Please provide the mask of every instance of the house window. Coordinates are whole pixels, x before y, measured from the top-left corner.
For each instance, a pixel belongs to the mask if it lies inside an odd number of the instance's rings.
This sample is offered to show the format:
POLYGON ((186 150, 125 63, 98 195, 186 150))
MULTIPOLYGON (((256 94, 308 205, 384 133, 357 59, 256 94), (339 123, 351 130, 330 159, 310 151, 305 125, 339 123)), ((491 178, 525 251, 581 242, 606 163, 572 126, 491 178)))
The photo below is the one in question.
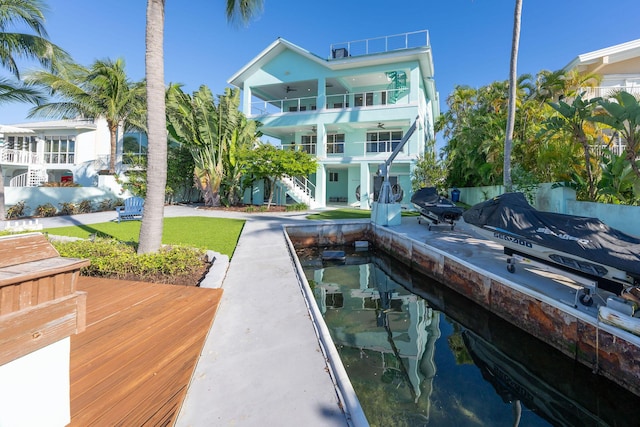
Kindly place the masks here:
POLYGON ((366 148, 368 153, 374 153, 391 152, 395 149, 402 139, 403 133, 402 131, 376 131, 367 133, 367 139, 366 148))
POLYGON ((37 144, 35 136, 8 136, 4 145, 5 149, 10 149, 22 151, 29 151, 33 153, 37 152, 37 144))
POLYGON ((147 154, 147 149, 148 143, 146 134, 139 132, 135 132, 133 133, 126 133, 123 140, 123 163, 131 165, 140 165, 140 163, 145 161, 147 154))
POLYGON ((45 163, 56 164, 73 164, 75 161, 75 136, 45 136, 44 161, 45 163))
POLYGON ((374 96, 373 92, 370 92, 366 93, 354 94, 354 104, 356 107, 360 107, 365 105, 369 106, 373 105, 373 100, 374 96))
POLYGON ((332 182, 338 182, 338 178, 339 176, 337 172, 330 172, 329 175, 329 181, 332 182))
POLYGON ((301 150, 308 153, 309 154, 316 154, 317 135, 303 135, 301 138, 301 150))
POLYGON ((344 153, 344 145, 345 139, 344 134, 328 134, 327 137, 327 144, 326 148, 327 150, 327 154, 340 154, 344 153))

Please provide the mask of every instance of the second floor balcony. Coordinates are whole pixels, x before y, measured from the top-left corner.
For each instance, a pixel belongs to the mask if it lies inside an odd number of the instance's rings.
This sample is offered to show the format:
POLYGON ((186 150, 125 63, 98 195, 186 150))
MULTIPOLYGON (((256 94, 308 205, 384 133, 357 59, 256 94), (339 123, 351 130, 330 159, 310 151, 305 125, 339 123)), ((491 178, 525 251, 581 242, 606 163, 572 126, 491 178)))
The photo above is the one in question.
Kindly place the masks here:
POLYGON ((27 150, 11 149, 0 147, 0 164, 17 165, 25 165, 38 164, 42 163, 42 158, 36 153, 27 150))
POLYGON ((319 96, 310 96, 295 98, 290 98, 262 101, 255 101, 251 103, 251 116, 261 116, 295 112, 312 112, 320 109, 329 110, 338 110, 356 107, 357 108, 378 107, 388 105, 405 105, 409 104, 408 90, 406 89, 395 89, 363 92, 359 93, 345 93, 326 95, 323 103, 321 99, 319 104, 319 96))

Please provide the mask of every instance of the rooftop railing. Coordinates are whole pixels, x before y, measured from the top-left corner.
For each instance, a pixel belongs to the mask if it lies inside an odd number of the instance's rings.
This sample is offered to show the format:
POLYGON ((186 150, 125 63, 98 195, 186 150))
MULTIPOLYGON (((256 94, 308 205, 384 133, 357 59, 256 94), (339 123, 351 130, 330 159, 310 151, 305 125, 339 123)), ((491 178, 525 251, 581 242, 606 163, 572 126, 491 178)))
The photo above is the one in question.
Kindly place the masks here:
POLYGON ((357 56, 389 52, 404 49, 423 47, 430 45, 428 29, 419 31, 403 33, 394 35, 338 43, 330 45, 330 59, 341 59, 350 56, 357 56))

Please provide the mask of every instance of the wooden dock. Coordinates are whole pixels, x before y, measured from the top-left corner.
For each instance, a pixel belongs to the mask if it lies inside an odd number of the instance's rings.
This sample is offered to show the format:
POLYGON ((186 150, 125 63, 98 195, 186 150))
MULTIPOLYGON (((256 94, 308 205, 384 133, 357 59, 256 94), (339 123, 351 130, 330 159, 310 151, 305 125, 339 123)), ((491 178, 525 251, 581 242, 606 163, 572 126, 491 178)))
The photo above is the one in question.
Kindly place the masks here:
POLYGON ((71 337, 70 379, 71 409, 71 426, 108 425, 162 425, 173 425, 176 419, 207 335, 214 319, 222 294, 222 290, 85 277, 80 277, 78 290, 87 292, 86 331, 71 337))

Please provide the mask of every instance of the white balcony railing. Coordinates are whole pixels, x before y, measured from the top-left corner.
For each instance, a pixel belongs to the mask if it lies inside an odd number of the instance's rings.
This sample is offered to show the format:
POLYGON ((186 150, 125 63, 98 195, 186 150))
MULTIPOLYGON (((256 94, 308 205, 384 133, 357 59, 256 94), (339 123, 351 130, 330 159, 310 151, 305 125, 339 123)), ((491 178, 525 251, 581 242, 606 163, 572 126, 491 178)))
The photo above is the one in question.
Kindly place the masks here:
POLYGON ((381 37, 358 40, 333 44, 330 47, 330 58, 335 59, 341 59, 350 56, 356 56, 388 52, 397 50, 421 47, 425 47, 430 45, 429 34, 428 30, 422 30, 420 31, 410 32, 381 37))
POLYGON ((21 165, 38 164, 42 163, 40 157, 35 153, 29 151, 3 148, 0 148, 0 163, 5 164, 16 164, 21 165))
POLYGON ((640 96, 640 86, 626 86, 614 87, 611 86, 607 87, 601 87, 585 88, 580 90, 584 92, 583 99, 590 99, 598 97, 605 98, 610 98, 616 93, 621 91, 625 91, 637 97, 640 96))
MULTIPOLYGON (((326 154, 331 157, 356 157, 387 158, 397 146, 400 141, 362 141, 340 142, 330 142, 326 143, 326 154)), ((317 143, 311 143, 309 144, 287 144, 278 146, 279 149, 288 150, 294 150, 303 151, 309 154, 317 155, 317 143)), ((409 143, 400 152, 401 155, 409 155, 409 143)))
MULTIPOLYGON (((408 89, 389 89, 391 90, 372 91, 364 93, 348 94, 326 95, 325 109, 342 109, 354 107, 360 108, 375 107, 386 105, 405 105, 409 104, 408 89)), ((294 98, 264 101, 256 101, 251 103, 251 116, 259 116, 286 113, 308 112, 317 110, 317 96, 310 97, 294 98)))

